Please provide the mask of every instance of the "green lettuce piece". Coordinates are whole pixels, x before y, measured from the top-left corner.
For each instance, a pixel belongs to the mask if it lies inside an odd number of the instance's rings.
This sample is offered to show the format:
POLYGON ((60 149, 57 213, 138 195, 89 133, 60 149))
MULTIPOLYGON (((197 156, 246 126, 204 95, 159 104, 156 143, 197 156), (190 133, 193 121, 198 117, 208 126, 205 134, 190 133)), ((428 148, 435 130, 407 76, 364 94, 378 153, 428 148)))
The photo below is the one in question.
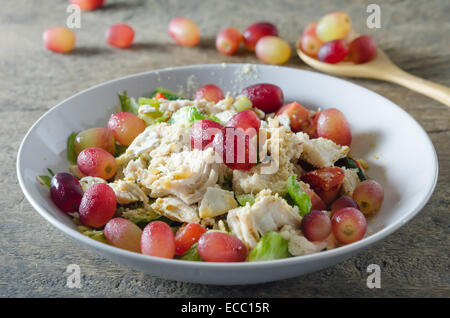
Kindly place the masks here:
POLYGON ((182 97, 172 91, 162 87, 157 87, 151 96, 154 97, 159 93, 163 94, 168 100, 173 100, 182 99, 182 97))
POLYGON ((51 178, 51 177, 44 175, 40 176, 38 176, 37 179, 39 183, 49 188, 50 188, 51 178))
POLYGON ((138 109, 139 107, 134 98, 130 97, 127 96, 127 92, 125 91, 121 94, 119 93, 118 95, 121 106, 121 111, 124 112, 128 112, 138 115, 138 109))
POLYGON ((312 205, 311 202, 310 197, 305 193, 301 187, 301 185, 297 182, 296 177, 297 179, 297 175, 293 175, 289 176, 287 180, 287 191, 290 197, 298 207, 300 215, 303 216, 307 214, 310 210, 312 205))
POLYGON ((249 255, 249 261, 261 261, 279 259, 283 258, 292 257, 288 250, 288 243, 286 239, 280 234, 276 232, 270 231, 263 236, 249 255))
POLYGON ((180 259, 182 260, 195 261, 203 261, 198 252, 197 246, 198 244, 196 243, 190 247, 181 257, 180 259))
POLYGON ((255 201, 255 196, 252 194, 243 194, 241 195, 236 195, 236 199, 240 206, 244 206, 248 203, 251 205, 253 205, 255 201))
POLYGON ((137 208, 135 209, 127 209, 121 213, 121 217, 122 217, 129 220, 137 225, 142 227, 146 225, 152 221, 157 219, 161 216, 152 210, 143 208, 137 208))
POLYGON ((74 149, 74 144, 77 133, 73 132, 74 133, 70 134, 67 140, 67 160, 72 164, 76 164, 77 156, 74 149))
POLYGON ((107 240, 104 234, 103 230, 94 230, 90 228, 83 226, 79 226, 77 229, 80 233, 93 239, 103 243, 107 243, 107 240))
POLYGON ((182 125, 186 127, 190 127, 191 125, 197 121, 206 119, 205 115, 199 112, 195 106, 187 106, 189 107, 184 107, 179 109, 174 113, 173 113, 171 119, 170 117, 169 123, 178 125, 182 125))
POLYGON ((138 117, 142 119, 146 122, 147 125, 150 125, 164 121, 167 121, 169 118, 159 111, 160 103, 160 101, 156 99, 140 97, 138 101, 139 108, 138 113, 138 117), (148 106, 152 107, 154 111, 146 111, 145 107, 149 107, 148 106))
POLYGON ((233 105, 237 112, 240 112, 244 110, 251 109, 252 107, 252 102, 244 95, 239 95, 236 99, 233 105))

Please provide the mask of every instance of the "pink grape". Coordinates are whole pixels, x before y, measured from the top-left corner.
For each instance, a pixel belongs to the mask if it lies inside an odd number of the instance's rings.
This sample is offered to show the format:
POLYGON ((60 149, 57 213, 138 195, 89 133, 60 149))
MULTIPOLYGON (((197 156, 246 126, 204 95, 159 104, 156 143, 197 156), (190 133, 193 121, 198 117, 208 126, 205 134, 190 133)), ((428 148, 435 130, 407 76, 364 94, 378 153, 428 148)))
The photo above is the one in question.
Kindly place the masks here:
POLYGON ((134 39, 135 34, 133 28, 127 24, 117 24, 109 27, 106 34, 107 43, 112 46, 119 48, 125 48, 129 47, 132 43, 134 39))
POLYGON ((332 217, 331 221, 332 225, 332 231, 335 237, 339 242, 343 244, 347 244, 355 242, 362 239, 365 235, 367 226, 365 217, 359 210, 351 207, 346 207, 335 212, 332 217))
POLYGON ((288 61, 291 55, 291 49, 289 44, 284 40, 276 36, 263 36, 257 43, 255 49, 256 55, 259 59, 265 63, 278 65, 283 64, 288 61))
POLYGON ((349 52, 349 48, 347 43, 343 40, 335 40, 333 41, 327 42, 321 46, 318 52, 318 59, 323 62, 334 64, 339 62, 343 60, 349 52))
POLYGON ((234 27, 230 27, 224 29, 220 31, 216 38, 216 48, 219 52, 223 54, 230 55, 234 54, 238 49, 242 41, 242 35, 238 29, 234 27))
POLYGON ((350 127, 343 113, 338 110, 334 108, 330 108, 321 112, 318 117, 317 122, 317 136, 329 139, 340 145, 350 146, 352 140, 352 136, 351 132, 350 127))
POLYGON ((88 11, 97 9, 98 8, 102 7, 105 1, 106 0, 70 0, 71 3, 77 5, 82 9, 80 10, 88 10, 88 11))
POLYGON ((108 122, 108 128, 113 134, 117 142, 125 146, 129 146, 137 136, 145 130, 146 126, 144 121, 132 113, 126 112, 120 112, 112 115, 108 122))
POLYGON ((377 46, 375 40, 371 37, 367 35, 363 35, 355 39, 350 43, 349 48, 349 59, 353 62, 358 64, 362 63, 366 63, 374 58, 376 54, 377 46))
POLYGON ((194 149, 204 150, 205 149, 212 146, 212 142, 216 134, 223 130, 225 128, 221 124, 214 121, 208 120, 202 120, 194 123, 190 129, 190 134, 191 148, 194 149))
POLYGON ((313 241, 321 241, 325 239, 330 235, 331 231, 331 222, 329 217, 324 212, 317 210, 312 210, 305 215, 302 220, 301 226, 302 232, 308 240, 313 241))
POLYGON ((318 52, 323 43, 317 36, 316 31, 317 22, 313 22, 308 25, 304 30, 302 34, 300 45, 301 50, 307 54, 312 57, 317 57, 318 52))
POLYGON ((261 110, 266 113, 270 113, 275 112, 283 106, 284 98, 283 92, 281 88, 273 84, 264 83, 260 83, 249 86, 243 89, 242 94, 249 98, 252 103, 253 107, 257 108, 261 110))
POLYGON ((322 42, 326 42, 343 39, 347 34, 351 28, 351 21, 349 17, 346 13, 342 12, 333 12, 326 15, 319 20, 316 27, 316 32, 319 38, 322 42))
POLYGON ((103 183, 98 183, 90 186, 84 194, 80 204, 79 210, 80 220, 83 225, 99 228, 105 225, 114 215, 116 208, 117 202, 115 194, 111 187, 103 183))
POLYGON ((94 147, 101 148, 113 154, 114 154, 115 150, 115 140, 113 135, 111 131, 102 127, 97 128, 93 128, 85 130, 77 134, 74 143, 74 147, 76 155, 77 155, 83 150, 90 147, 94 147))
POLYGON ((140 243, 142 231, 137 225, 132 222, 128 220, 123 218, 117 217, 109 220, 104 229, 104 234, 108 242, 114 246, 127 250, 135 252, 140 253, 140 243))
POLYGON ((65 212, 77 212, 83 195, 83 191, 81 186, 79 182, 75 177, 68 173, 58 173, 52 177, 50 185, 50 194, 52 200, 58 208, 65 212))
POLYGON ((168 31, 170 36, 174 39, 177 44, 184 46, 191 47, 196 45, 200 40, 200 32, 197 24, 191 20, 186 18, 180 17, 176 17, 171 20, 168 27, 168 31))
POLYGON ((116 162, 114 158, 110 153, 103 149, 94 147, 90 147, 85 149, 81 151, 77 158, 77 164, 80 171, 85 175, 93 177, 99 177, 107 180, 113 177, 117 171, 117 166, 116 162))
POLYGON ((54 52, 61 53, 66 53, 71 51, 75 46, 76 39, 75 35, 73 31, 65 27, 53 27, 48 29, 44 32, 43 37, 44 44, 46 48, 54 52))
POLYGON ((197 248, 200 256, 205 262, 244 262, 247 256, 247 249, 243 242, 236 237, 226 233, 218 232, 207 232, 200 237, 197 248))
POLYGON ((370 215, 376 213, 380 209, 384 199, 384 191, 382 187, 379 183, 374 180, 366 180, 358 184, 353 193, 353 198, 356 202, 360 208, 361 212, 365 215, 370 215))
POLYGON ((143 231, 140 244, 142 253, 146 255, 159 257, 172 259, 175 254, 175 247, 176 247, 174 234, 170 226, 163 222, 159 221, 153 221, 146 226, 143 231))
POLYGON ((247 135, 251 138, 257 134, 259 130, 261 124, 260 120, 253 110, 245 110, 240 112, 239 112, 229 119, 225 126, 229 127, 240 128, 245 131, 247 135))
POLYGON ((278 36, 278 31, 276 27, 272 24, 267 22, 260 22, 251 25, 247 27, 243 34, 243 38, 245 47, 250 51, 254 51, 257 43, 262 37, 267 36, 278 36))
POLYGON ((218 155, 222 158, 223 162, 231 169, 236 170, 250 170, 255 164, 257 160, 256 147, 247 134, 241 128, 225 127, 222 131, 216 134, 213 141, 214 149, 218 155))
POLYGON ((221 88, 213 84, 206 84, 201 87, 195 92, 194 97, 195 100, 199 100, 204 99, 208 101, 216 103, 221 100, 224 99, 224 94, 221 88))
POLYGON ((351 197, 347 196, 342 196, 333 202, 331 206, 331 212, 333 213, 337 211, 338 210, 348 207, 352 207, 358 209, 359 209, 358 205, 351 197))

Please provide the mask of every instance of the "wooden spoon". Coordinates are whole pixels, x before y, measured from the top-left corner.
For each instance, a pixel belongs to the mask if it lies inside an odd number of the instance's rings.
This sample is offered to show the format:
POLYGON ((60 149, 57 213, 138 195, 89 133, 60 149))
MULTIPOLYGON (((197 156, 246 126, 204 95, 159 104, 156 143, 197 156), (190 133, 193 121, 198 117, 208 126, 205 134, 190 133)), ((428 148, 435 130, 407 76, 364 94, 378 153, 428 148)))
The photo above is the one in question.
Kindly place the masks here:
POLYGON ((415 76, 404 71, 394 64, 385 53, 381 49, 377 48, 377 53, 375 58, 367 63, 357 64, 350 62, 340 62, 336 64, 331 64, 320 61, 305 54, 300 48, 300 38, 296 45, 298 55, 304 62, 313 68, 322 72, 340 76, 368 78, 383 80, 395 83, 403 86, 434 99, 450 107, 450 88, 415 76))

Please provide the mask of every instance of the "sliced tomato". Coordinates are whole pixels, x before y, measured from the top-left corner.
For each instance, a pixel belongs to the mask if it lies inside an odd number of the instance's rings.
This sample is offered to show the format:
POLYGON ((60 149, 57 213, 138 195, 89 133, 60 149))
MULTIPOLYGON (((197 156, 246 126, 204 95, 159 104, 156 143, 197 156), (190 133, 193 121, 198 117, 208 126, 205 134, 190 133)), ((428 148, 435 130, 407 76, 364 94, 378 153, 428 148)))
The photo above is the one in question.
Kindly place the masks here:
POLYGON ((301 178, 301 180, 309 184, 313 190, 317 193, 326 204, 330 204, 334 200, 338 194, 343 182, 345 174, 342 168, 336 167, 328 167, 319 169, 305 173, 301 178))
POLYGON ((159 92, 153 97, 156 99, 167 99, 164 94, 163 94, 160 92, 159 92))
POLYGON ((317 121, 319 116, 321 112, 319 111, 315 112, 310 112, 308 116, 308 120, 303 129, 301 130, 304 132, 308 134, 310 138, 316 138, 318 137, 317 132, 317 121))
POLYGON ((310 198, 312 206, 311 205, 311 210, 325 210, 326 208, 326 206, 322 199, 315 193, 315 191, 310 188, 309 184, 302 182, 301 185, 302 188, 310 198))
POLYGON ((197 243, 199 239, 206 231, 204 227, 198 224, 194 223, 186 223, 181 227, 180 227, 175 236, 175 254, 180 255, 184 254, 193 244, 197 243))
POLYGON ((291 131, 298 132, 304 129, 308 124, 309 115, 309 111, 303 106, 297 102, 292 102, 294 103, 287 104, 283 106, 277 111, 276 116, 285 115, 289 116, 291 131))

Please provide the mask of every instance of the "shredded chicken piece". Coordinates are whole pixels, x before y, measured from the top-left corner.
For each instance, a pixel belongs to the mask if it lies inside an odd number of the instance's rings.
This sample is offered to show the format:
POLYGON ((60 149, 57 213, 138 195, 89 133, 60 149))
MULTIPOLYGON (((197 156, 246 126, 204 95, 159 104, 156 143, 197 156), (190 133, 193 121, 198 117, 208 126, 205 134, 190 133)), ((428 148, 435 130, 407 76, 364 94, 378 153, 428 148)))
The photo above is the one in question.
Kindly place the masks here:
POLYGON ((298 229, 294 228, 290 225, 285 225, 279 232, 288 242, 288 249, 290 253, 294 256, 299 256, 319 252, 327 248, 328 242, 324 241, 318 242, 312 242, 305 238, 302 234, 298 229))
POLYGON ((188 205, 179 199, 175 197, 169 196, 170 197, 158 198, 151 206, 154 211, 174 221, 180 222, 193 223, 199 223, 200 219, 196 210, 193 206, 188 205))
POLYGON ((144 203, 144 205, 148 204, 149 200, 145 193, 141 189, 137 184, 131 181, 120 180, 116 180, 116 181, 108 185, 114 190, 118 203, 123 205, 131 203, 140 201, 144 203))
POLYGON ((151 190, 150 196, 156 198, 171 195, 177 197, 187 204, 190 205, 201 201, 207 188, 216 184, 218 179, 218 163, 214 162, 215 158, 215 151, 210 148, 204 151, 195 149, 192 151, 185 151, 173 154, 168 157, 161 157, 153 158, 148 169, 148 174, 141 184, 151 190))
POLYGON ((87 176, 80 178, 79 182, 84 192, 86 192, 89 187, 95 184, 100 183, 107 183, 104 179, 96 177, 87 176))
POLYGON ((254 205, 248 205, 228 211, 227 222, 230 230, 250 248, 254 248, 260 237, 269 231, 277 231, 285 225, 290 225, 294 228, 299 228, 302 219, 298 212, 298 209, 291 206, 282 198, 277 194, 273 195, 270 190, 263 190, 256 196, 254 205))

